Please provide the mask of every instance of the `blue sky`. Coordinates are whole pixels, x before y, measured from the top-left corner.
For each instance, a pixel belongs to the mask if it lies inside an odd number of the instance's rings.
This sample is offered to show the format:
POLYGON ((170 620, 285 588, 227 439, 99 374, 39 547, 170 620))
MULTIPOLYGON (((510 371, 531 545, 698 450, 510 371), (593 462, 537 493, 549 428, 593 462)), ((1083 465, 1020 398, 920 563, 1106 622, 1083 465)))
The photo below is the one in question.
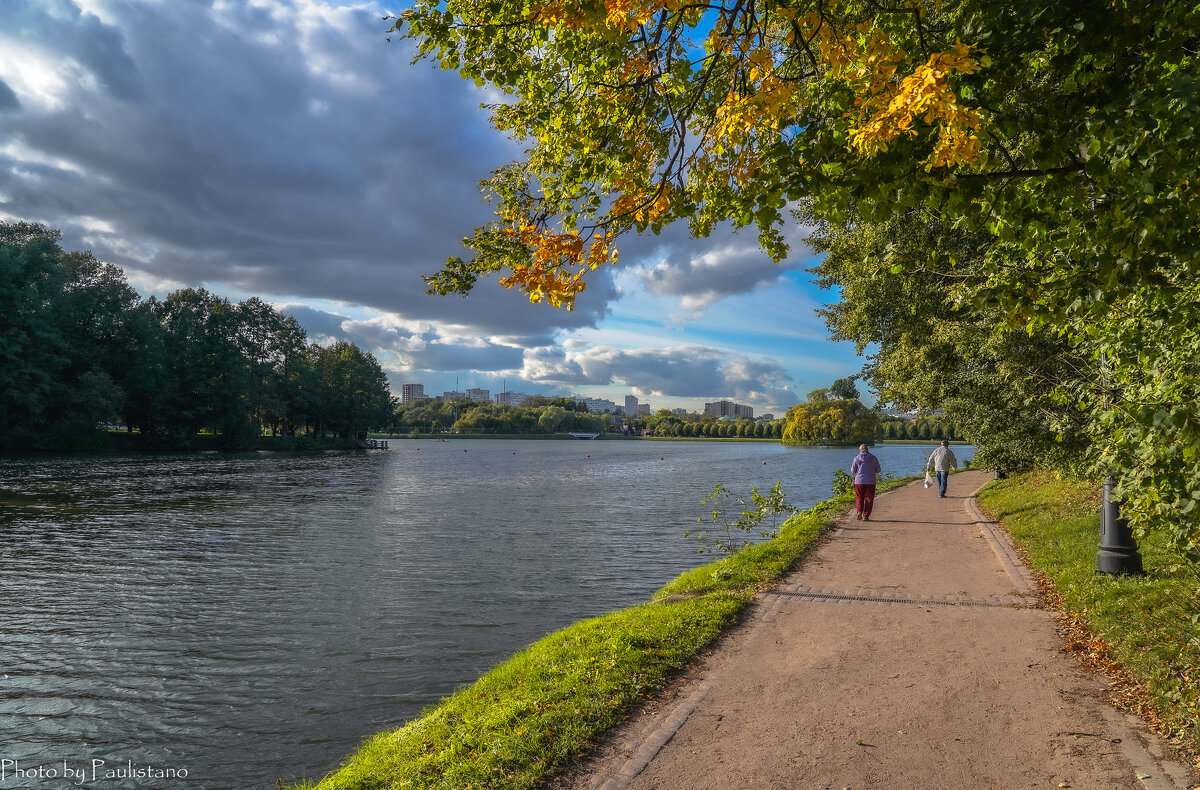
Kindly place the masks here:
POLYGON ((468 298, 426 296, 420 275, 433 273, 487 213, 475 185, 494 168, 519 155, 519 146, 489 129, 479 89, 428 64, 411 65, 408 44, 386 42, 385 15, 401 10, 368 3, 330 3, 307 0, 6 0, 0 7, 0 219, 36 221, 62 230, 67 248, 91 249, 103 260, 119 265, 143 295, 197 285, 237 299, 257 294, 298 318, 314 340, 350 339, 378 356, 398 392, 400 383, 421 382, 429 393, 470 386, 547 394, 580 393, 621 401, 630 391, 656 407, 700 409, 705 401, 727 398, 778 414, 809 392, 862 368, 851 344, 832 344, 813 308, 830 300, 803 270, 813 263, 800 228, 791 229, 793 257, 777 266, 759 252, 753 232, 691 240, 681 228, 622 244, 622 264, 593 281, 571 314, 536 304, 486 281, 468 298))

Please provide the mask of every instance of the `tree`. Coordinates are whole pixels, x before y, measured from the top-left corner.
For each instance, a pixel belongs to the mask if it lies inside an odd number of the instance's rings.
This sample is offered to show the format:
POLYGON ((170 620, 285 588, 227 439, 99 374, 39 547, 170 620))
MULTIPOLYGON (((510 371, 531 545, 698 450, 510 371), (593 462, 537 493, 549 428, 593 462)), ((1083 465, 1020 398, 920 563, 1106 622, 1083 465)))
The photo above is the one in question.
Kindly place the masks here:
POLYGON ((135 387, 132 376, 139 372, 139 365, 131 364, 137 341, 137 310, 139 299, 119 268, 99 261, 90 253, 73 252, 62 255, 61 263, 69 275, 51 310, 63 341, 62 366, 56 373, 56 384, 48 395, 41 441, 55 448, 87 443, 103 423, 118 420, 123 410, 127 387, 135 387))
POLYGON ((245 446, 256 433, 251 423, 247 397, 251 380, 250 361, 243 356, 237 342, 238 323, 234 306, 229 300, 202 289, 189 289, 173 292, 162 303, 152 298, 148 303, 162 326, 164 348, 167 361, 167 391, 163 400, 170 419, 164 428, 169 443, 187 445, 198 432, 206 430, 220 433, 230 445, 245 446))
POLYGON ((171 419, 164 396, 167 389, 167 375, 169 362, 164 344, 163 328, 149 303, 142 302, 137 305, 129 317, 130 346, 127 358, 122 366, 125 373, 117 382, 124 389, 123 419, 128 429, 138 428, 143 437, 162 437, 163 428, 171 419))
POLYGON ((934 427, 926 415, 897 438, 941 438, 953 425, 962 427, 968 440, 977 445, 976 463, 1012 470, 1034 466, 1078 466, 1089 445, 1083 431, 1085 416, 1078 405, 1062 393, 1096 379, 1095 362, 1049 327, 1032 331, 1012 326, 998 306, 982 304, 978 293, 988 285, 982 256, 989 237, 955 229, 915 211, 876 224, 861 220, 830 223, 801 212, 801 219, 815 223, 812 245, 826 257, 813 270, 822 286, 839 291, 840 301, 822 311, 833 338, 853 341, 861 354, 870 346, 877 348, 862 373, 883 402, 910 411, 942 414, 934 427), (874 263, 885 255, 902 267, 898 273, 874 263))
POLYGON ((550 405, 543 408, 542 412, 538 419, 538 427, 540 432, 549 433, 555 433, 567 418, 567 412, 563 407, 555 405, 550 405))
MULTIPOLYGON (((505 95, 492 109, 494 124, 526 144, 528 154, 484 182, 497 218, 467 241, 471 259, 454 258, 428 282, 436 293, 468 292, 482 275, 500 273, 502 284, 568 309, 592 270, 615 259, 615 239, 683 220, 700 236, 722 223, 757 227, 763 248, 777 259, 787 254, 781 230, 789 201, 806 200, 817 216, 839 223, 851 205, 856 218, 875 224, 912 211, 988 239, 979 249, 980 301, 998 309, 1006 325, 1036 331, 1049 327, 1081 358, 1104 361, 1099 376, 1062 390, 1084 414, 1097 468, 1113 469, 1134 524, 1165 523, 1181 547, 1200 548, 1200 523, 1191 516, 1200 501, 1200 424, 1189 413, 1200 394, 1200 236, 1194 219, 1200 212, 1197 79, 1198 11, 1191 2, 1115 2, 1100 12, 1085 0, 941 3, 906 0, 887 6, 868 0, 690 4, 676 0, 547 0, 533 3, 420 0, 395 25, 418 43, 419 53, 505 95)), ((893 259, 886 250, 874 264, 902 272, 935 256, 893 259)))
POLYGON ((102 422, 118 419, 138 368, 131 358, 134 352, 137 296, 118 268, 102 263, 89 253, 64 252, 59 245, 60 233, 33 223, 0 223, 0 434, 20 428, 36 433, 41 444, 56 448, 88 445, 97 436, 102 422))
POLYGON ((298 379, 302 374, 301 362, 306 350, 306 334, 294 317, 282 315, 270 305, 255 296, 236 305, 235 312, 237 346, 248 365, 247 409, 252 423, 257 426, 270 425, 277 434, 280 426, 289 422, 289 413, 298 408, 294 396, 298 379))
POLYGON ((782 438, 785 443, 840 445, 854 445, 864 443, 873 443, 878 428, 878 415, 854 399, 810 400, 806 403, 799 404, 788 409, 782 438))
POLYGON ((386 375, 372 355, 345 341, 338 341, 327 348, 314 343, 308 350, 318 385, 313 413, 313 422, 319 434, 329 432, 343 438, 364 438, 368 430, 390 424, 395 404, 389 393, 386 375))
POLYGON ((842 399, 859 399, 860 395, 859 391, 854 382, 853 378, 843 378, 835 381, 831 386, 829 392, 832 397, 842 399))
POLYGON ((0 431, 5 432, 20 428, 36 428, 42 425, 48 397, 58 372, 65 361, 66 346, 55 313, 50 307, 57 301, 70 275, 62 264, 62 252, 57 243, 61 234, 30 223, 0 224, 0 431))

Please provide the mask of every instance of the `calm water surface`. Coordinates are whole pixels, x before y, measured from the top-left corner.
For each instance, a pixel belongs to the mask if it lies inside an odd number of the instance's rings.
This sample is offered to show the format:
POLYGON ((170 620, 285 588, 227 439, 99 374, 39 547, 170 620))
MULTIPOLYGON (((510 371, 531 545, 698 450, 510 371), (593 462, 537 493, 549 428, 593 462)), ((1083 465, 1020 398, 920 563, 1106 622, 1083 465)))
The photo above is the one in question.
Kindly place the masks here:
MULTIPOLYGON (((771 443, 478 441, 394 441, 389 452, 294 455, 264 453, 0 459, 0 766, 2 787, 205 788, 273 788, 278 777, 321 776, 369 734, 407 719, 542 635, 579 619, 641 601, 681 571, 706 561, 682 535, 705 510, 698 500, 720 481, 743 493, 782 481, 791 503, 805 506, 827 496, 834 468, 849 466, 854 450, 787 448, 771 443), (104 778, 104 771, 126 772, 187 771, 187 777, 104 778), (86 771, 85 781, 64 778, 64 770, 86 771)), ((918 473, 930 446, 889 444, 876 450, 887 473, 918 473)))

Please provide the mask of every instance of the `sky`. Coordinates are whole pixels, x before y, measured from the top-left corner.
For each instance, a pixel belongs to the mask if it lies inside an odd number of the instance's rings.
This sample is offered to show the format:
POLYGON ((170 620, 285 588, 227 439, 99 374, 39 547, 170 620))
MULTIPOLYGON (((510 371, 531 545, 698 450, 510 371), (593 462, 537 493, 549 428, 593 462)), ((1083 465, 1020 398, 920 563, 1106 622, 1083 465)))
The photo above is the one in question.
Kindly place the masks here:
POLYGON ((377 356, 397 394, 404 383, 422 383, 427 394, 472 387, 548 395, 577 394, 622 401, 631 392, 654 408, 702 409, 705 402, 728 399, 779 415, 809 392, 862 369, 852 344, 831 342, 815 309, 835 298, 815 286, 805 270, 816 262, 797 226, 790 259, 775 265, 760 251, 754 232, 691 239, 682 227, 620 244, 621 264, 594 275, 572 312, 535 304, 487 279, 468 297, 427 295, 421 275, 434 273, 490 215, 478 192, 478 181, 521 154, 522 145, 490 129, 481 89, 426 62, 412 64, 411 43, 389 38, 384 17, 404 8, 311 0, 4 0, 0 5, 0 220, 38 222, 61 231, 65 249, 85 249, 125 270, 129 282, 145 296, 198 286, 235 300, 259 296, 297 319, 315 342, 348 339, 377 356))

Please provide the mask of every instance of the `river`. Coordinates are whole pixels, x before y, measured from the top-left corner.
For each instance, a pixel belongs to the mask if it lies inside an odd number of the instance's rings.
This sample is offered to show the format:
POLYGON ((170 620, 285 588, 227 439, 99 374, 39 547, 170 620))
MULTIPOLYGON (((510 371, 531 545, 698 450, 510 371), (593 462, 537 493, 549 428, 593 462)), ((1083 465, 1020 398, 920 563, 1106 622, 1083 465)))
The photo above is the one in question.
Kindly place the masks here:
MULTIPOLYGON (((303 455, 260 453, 0 458, 0 783, 6 788, 275 788, 276 779, 323 775, 370 733, 402 722, 543 635, 579 619, 641 601, 678 573, 707 560, 683 534, 707 509, 699 500, 719 481, 742 494, 782 481, 790 503, 804 507, 828 496, 834 469, 848 467, 854 450, 727 442, 425 440, 391 442, 391 450, 303 455)), ((876 450, 886 473, 917 474, 930 445, 885 445, 876 450)), ((963 462, 971 448, 954 448, 963 462)))

